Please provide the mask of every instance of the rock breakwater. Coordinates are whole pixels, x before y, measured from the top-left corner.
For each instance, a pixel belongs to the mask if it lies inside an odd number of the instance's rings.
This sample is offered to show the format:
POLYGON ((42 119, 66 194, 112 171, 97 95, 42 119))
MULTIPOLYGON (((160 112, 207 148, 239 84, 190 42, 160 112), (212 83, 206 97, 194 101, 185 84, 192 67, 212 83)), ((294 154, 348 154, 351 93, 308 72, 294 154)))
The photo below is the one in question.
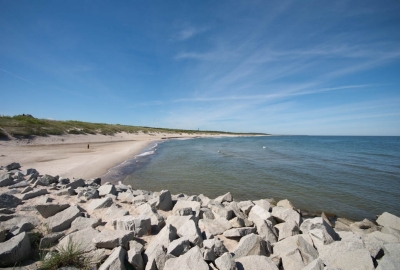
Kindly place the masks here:
MULTIPOLYGON (((23 170, 17 162, 0 168, 0 263, 2 267, 21 265, 25 269, 36 269, 46 266, 36 253, 48 252, 43 262, 50 260, 69 247, 74 247, 90 269, 133 269, 144 270, 197 269, 247 269, 396 269, 400 263, 400 218, 386 212, 373 221, 366 219, 358 222, 323 214, 310 217, 286 200, 276 202, 272 199, 236 202, 229 192, 214 199, 201 195, 172 194, 167 190, 155 192, 138 189, 121 184, 101 183, 101 179, 70 179, 41 174, 34 169, 23 170)), ((71 263, 71 267, 82 267, 71 263)))

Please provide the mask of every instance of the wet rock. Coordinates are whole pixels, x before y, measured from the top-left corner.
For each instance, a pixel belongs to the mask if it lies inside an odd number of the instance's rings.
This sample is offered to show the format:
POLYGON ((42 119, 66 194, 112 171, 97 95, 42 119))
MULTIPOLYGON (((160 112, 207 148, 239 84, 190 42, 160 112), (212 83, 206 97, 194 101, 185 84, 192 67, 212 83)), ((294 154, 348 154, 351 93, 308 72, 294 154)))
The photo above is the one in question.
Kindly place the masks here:
POLYGON ((11 239, 0 244, 0 261, 3 267, 8 265, 12 266, 17 264, 28 258, 30 254, 31 250, 31 246, 28 235, 24 232, 18 235, 11 238, 11 239))
POLYGON ((39 204, 35 205, 36 210, 45 218, 47 218, 56 214, 66 209, 71 206, 68 204, 51 204, 47 203, 49 204, 39 204))

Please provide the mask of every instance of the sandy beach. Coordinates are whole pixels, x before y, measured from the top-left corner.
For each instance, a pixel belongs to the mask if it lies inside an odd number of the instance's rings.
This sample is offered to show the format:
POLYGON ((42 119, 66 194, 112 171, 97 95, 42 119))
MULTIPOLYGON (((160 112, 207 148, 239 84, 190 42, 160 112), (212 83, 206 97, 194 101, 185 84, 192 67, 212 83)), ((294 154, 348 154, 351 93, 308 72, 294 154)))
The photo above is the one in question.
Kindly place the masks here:
MULTIPOLYGON (((106 173, 109 169, 140 153, 143 148, 155 141, 171 138, 186 138, 199 137, 198 134, 194 135, 182 133, 141 133, 135 134, 119 133, 113 136, 99 135, 68 135, 58 136, 36 137, 28 139, 0 141, 0 164, 4 165, 13 162, 18 162, 24 167, 22 169, 35 168, 42 174, 58 175, 62 177, 87 179, 101 176, 106 173)), ((233 135, 205 135, 200 135, 202 137, 229 136, 233 135)))

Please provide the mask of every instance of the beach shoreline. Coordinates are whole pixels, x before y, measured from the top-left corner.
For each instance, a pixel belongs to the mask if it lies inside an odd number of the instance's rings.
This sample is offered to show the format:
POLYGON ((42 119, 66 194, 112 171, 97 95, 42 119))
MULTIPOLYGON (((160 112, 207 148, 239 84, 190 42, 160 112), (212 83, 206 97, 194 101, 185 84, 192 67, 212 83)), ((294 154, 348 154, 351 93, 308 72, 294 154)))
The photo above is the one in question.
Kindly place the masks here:
POLYGON ((57 175, 61 177, 76 178, 83 178, 85 179, 99 177, 107 173, 108 170, 139 154, 145 147, 154 142, 169 139, 209 137, 230 137, 238 135, 214 134, 206 134, 202 135, 196 134, 174 133, 140 133, 134 134, 122 133, 118 133, 113 136, 105 135, 68 135, 39 137, 39 136, 26 139, 22 139, 4 140, 0 141, 0 164, 7 164, 13 162, 19 162, 23 163, 25 168, 37 168, 42 174, 57 175))

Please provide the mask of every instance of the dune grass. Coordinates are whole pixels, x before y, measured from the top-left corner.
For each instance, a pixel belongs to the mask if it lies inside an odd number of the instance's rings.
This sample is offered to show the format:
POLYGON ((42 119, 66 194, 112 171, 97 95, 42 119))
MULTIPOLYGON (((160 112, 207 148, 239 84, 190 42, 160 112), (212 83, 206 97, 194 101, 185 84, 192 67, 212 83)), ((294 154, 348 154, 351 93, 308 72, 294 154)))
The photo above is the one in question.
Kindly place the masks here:
POLYGON ((94 123, 84 122, 72 120, 64 121, 60 121, 34 118, 32 115, 18 115, 16 116, 0 116, 0 138, 6 138, 10 136, 15 137, 44 136, 53 135, 76 134, 93 134, 114 135, 121 132, 132 133, 136 133, 140 132, 147 133, 169 133, 202 134, 230 134, 253 135, 265 135, 267 134, 253 133, 236 133, 216 131, 207 131, 189 130, 175 129, 159 128, 139 126, 132 126, 116 124, 94 123))

